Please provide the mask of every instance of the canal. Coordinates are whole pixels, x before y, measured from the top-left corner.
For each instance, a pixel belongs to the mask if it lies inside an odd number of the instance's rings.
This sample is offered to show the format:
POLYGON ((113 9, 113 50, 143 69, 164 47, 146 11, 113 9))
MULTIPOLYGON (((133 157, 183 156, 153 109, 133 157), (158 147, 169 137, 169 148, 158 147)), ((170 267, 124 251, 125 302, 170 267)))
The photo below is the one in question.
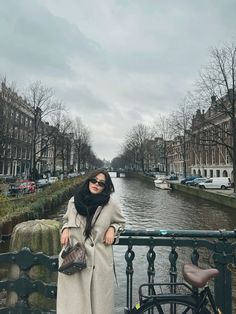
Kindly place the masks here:
MULTIPOLYGON (((133 178, 116 178, 114 173, 110 173, 115 187, 115 192, 113 196, 120 204, 127 221, 126 229, 182 229, 205 230, 217 230, 222 229, 231 230, 235 229, 236 215, 236 210, 218 205, 205 200, 182 194, 177 191, 160 190, 154 187, 152 182, 141 181, 133 178)), ((114 246, 115 263, 118 285, 115 284, 115 314, 123 314, 126 298, 126 263, 124 257, 127 247, 114 246)), ((133 300, 138 301, 137 290, 138 286, 143 282, 147 281, 147 266, 146 257, 147 249, 139 247, 135 250, 134 277, 134 287, 133 300)), ((155 280, 158 281, 168 280, 165 274, 168 274, 168 257, 169 251, 164 248, 156 250, 157 255, 156 260, 157 263, 155 280)), ((64 206, 53 218, 60 219, 65 210, 64 206)), ((188 256, 184 259, 179 261, 189 261, 188 256)))

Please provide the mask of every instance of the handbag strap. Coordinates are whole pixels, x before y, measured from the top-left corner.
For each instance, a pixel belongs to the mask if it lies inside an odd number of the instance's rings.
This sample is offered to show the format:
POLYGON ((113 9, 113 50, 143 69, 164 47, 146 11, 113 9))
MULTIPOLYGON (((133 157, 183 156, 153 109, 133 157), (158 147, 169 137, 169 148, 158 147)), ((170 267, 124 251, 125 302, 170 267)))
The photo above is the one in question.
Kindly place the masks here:
POLYGON ((93 227, 95 224, 103 208, 103 206, 98 206, 97 210, 96 210, 91 223, 91 227, 93 227))

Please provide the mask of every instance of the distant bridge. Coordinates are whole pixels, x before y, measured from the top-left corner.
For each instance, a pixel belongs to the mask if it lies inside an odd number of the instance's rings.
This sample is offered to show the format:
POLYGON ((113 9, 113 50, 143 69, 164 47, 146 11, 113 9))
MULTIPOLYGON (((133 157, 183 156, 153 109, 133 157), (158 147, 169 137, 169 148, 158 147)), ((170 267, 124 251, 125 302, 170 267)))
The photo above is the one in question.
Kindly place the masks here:
POLYGON ((116 177, 118 177, 118 178, 122 176, 122 177, 126 177, 126 171, 116 171, 116 177))
POLYGON ((126 177, 127 176, 127 172, 129 171, 121 170, 113 170, 108 172, 114 173, 113 174, 112 176, 114 177, 114 176, 118 178, 122 177, 126 177), (115 176, 114 174, 115 173, 115 176))

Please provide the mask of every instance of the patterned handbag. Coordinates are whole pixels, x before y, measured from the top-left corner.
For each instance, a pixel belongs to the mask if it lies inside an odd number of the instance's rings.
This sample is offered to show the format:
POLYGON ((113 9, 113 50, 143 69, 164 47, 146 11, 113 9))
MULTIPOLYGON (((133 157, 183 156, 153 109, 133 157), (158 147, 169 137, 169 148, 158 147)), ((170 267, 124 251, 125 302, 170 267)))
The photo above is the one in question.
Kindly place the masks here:
POLYGON ((79 242, 72 246, 67 246, 63 251, 61 255, 63 259, 63 261, 61 265, 58 270, 58 271, 63 273, 67 275, 71 275, 75 273, 76 272, 80 271, 85 268, 86 268, 86 253, 84 244, 79 242))

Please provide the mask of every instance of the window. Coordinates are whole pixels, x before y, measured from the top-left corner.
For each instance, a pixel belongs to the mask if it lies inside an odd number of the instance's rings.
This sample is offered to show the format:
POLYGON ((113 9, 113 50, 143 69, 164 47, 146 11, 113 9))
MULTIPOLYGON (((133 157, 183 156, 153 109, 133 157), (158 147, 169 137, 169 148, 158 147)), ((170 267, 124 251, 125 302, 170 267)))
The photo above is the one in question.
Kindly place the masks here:
POLYGON ((24 147, 22 150, 22 159, 26 159, 26 149, 24 147))
POLYGON ((28 160, 30 157, 30 152, 29 148, 27 148, 27 152, 26 157, 28 160))
POLYGON ((18 112, 16 112, 15 119, 18 124, 19 120, 20 117, 18 112))
POLYGON ((12 146, 8 145, 6 155, 8 156, 6 157, 11 157, 11 147, 12 146))
POLYGON ((17 156, 17 148, 15 147, 13 147, 12 152, 12 158, 16 158, 17 156))
POLYGON ((212 150, 210 150, 208 154, 208 164, 211 165, 212 165, 212 150))
POLYGON ((19 137, 19 132, 18 127, 15 127, 14 132, 14 136, 17 140, 19 137))
POLYGON ((22 130, 22 141, 25 141, 25 130, 22 130))
POLYGON ((17 158, 20 159, 22 154, 21 155, 22 151, 22 150, 19 146, 17 149, 17 158))
POLYGON ((212 153, 212 164, 215 164, 215 150, 213 148, 212 153))
POLYGON ((228 177, 228 174, 226 170, 224 170, 222 175, 224 176, 222 177, 228 177))
POLYGON ((12 137, 13 137, 13 127, 10 127, 9 130, 9 136, 12 137))
POLYGON ((228 151, 227 148, 225 154, 226 152, 226 162, 227 164, 231 162, 231 159, 228 151))

